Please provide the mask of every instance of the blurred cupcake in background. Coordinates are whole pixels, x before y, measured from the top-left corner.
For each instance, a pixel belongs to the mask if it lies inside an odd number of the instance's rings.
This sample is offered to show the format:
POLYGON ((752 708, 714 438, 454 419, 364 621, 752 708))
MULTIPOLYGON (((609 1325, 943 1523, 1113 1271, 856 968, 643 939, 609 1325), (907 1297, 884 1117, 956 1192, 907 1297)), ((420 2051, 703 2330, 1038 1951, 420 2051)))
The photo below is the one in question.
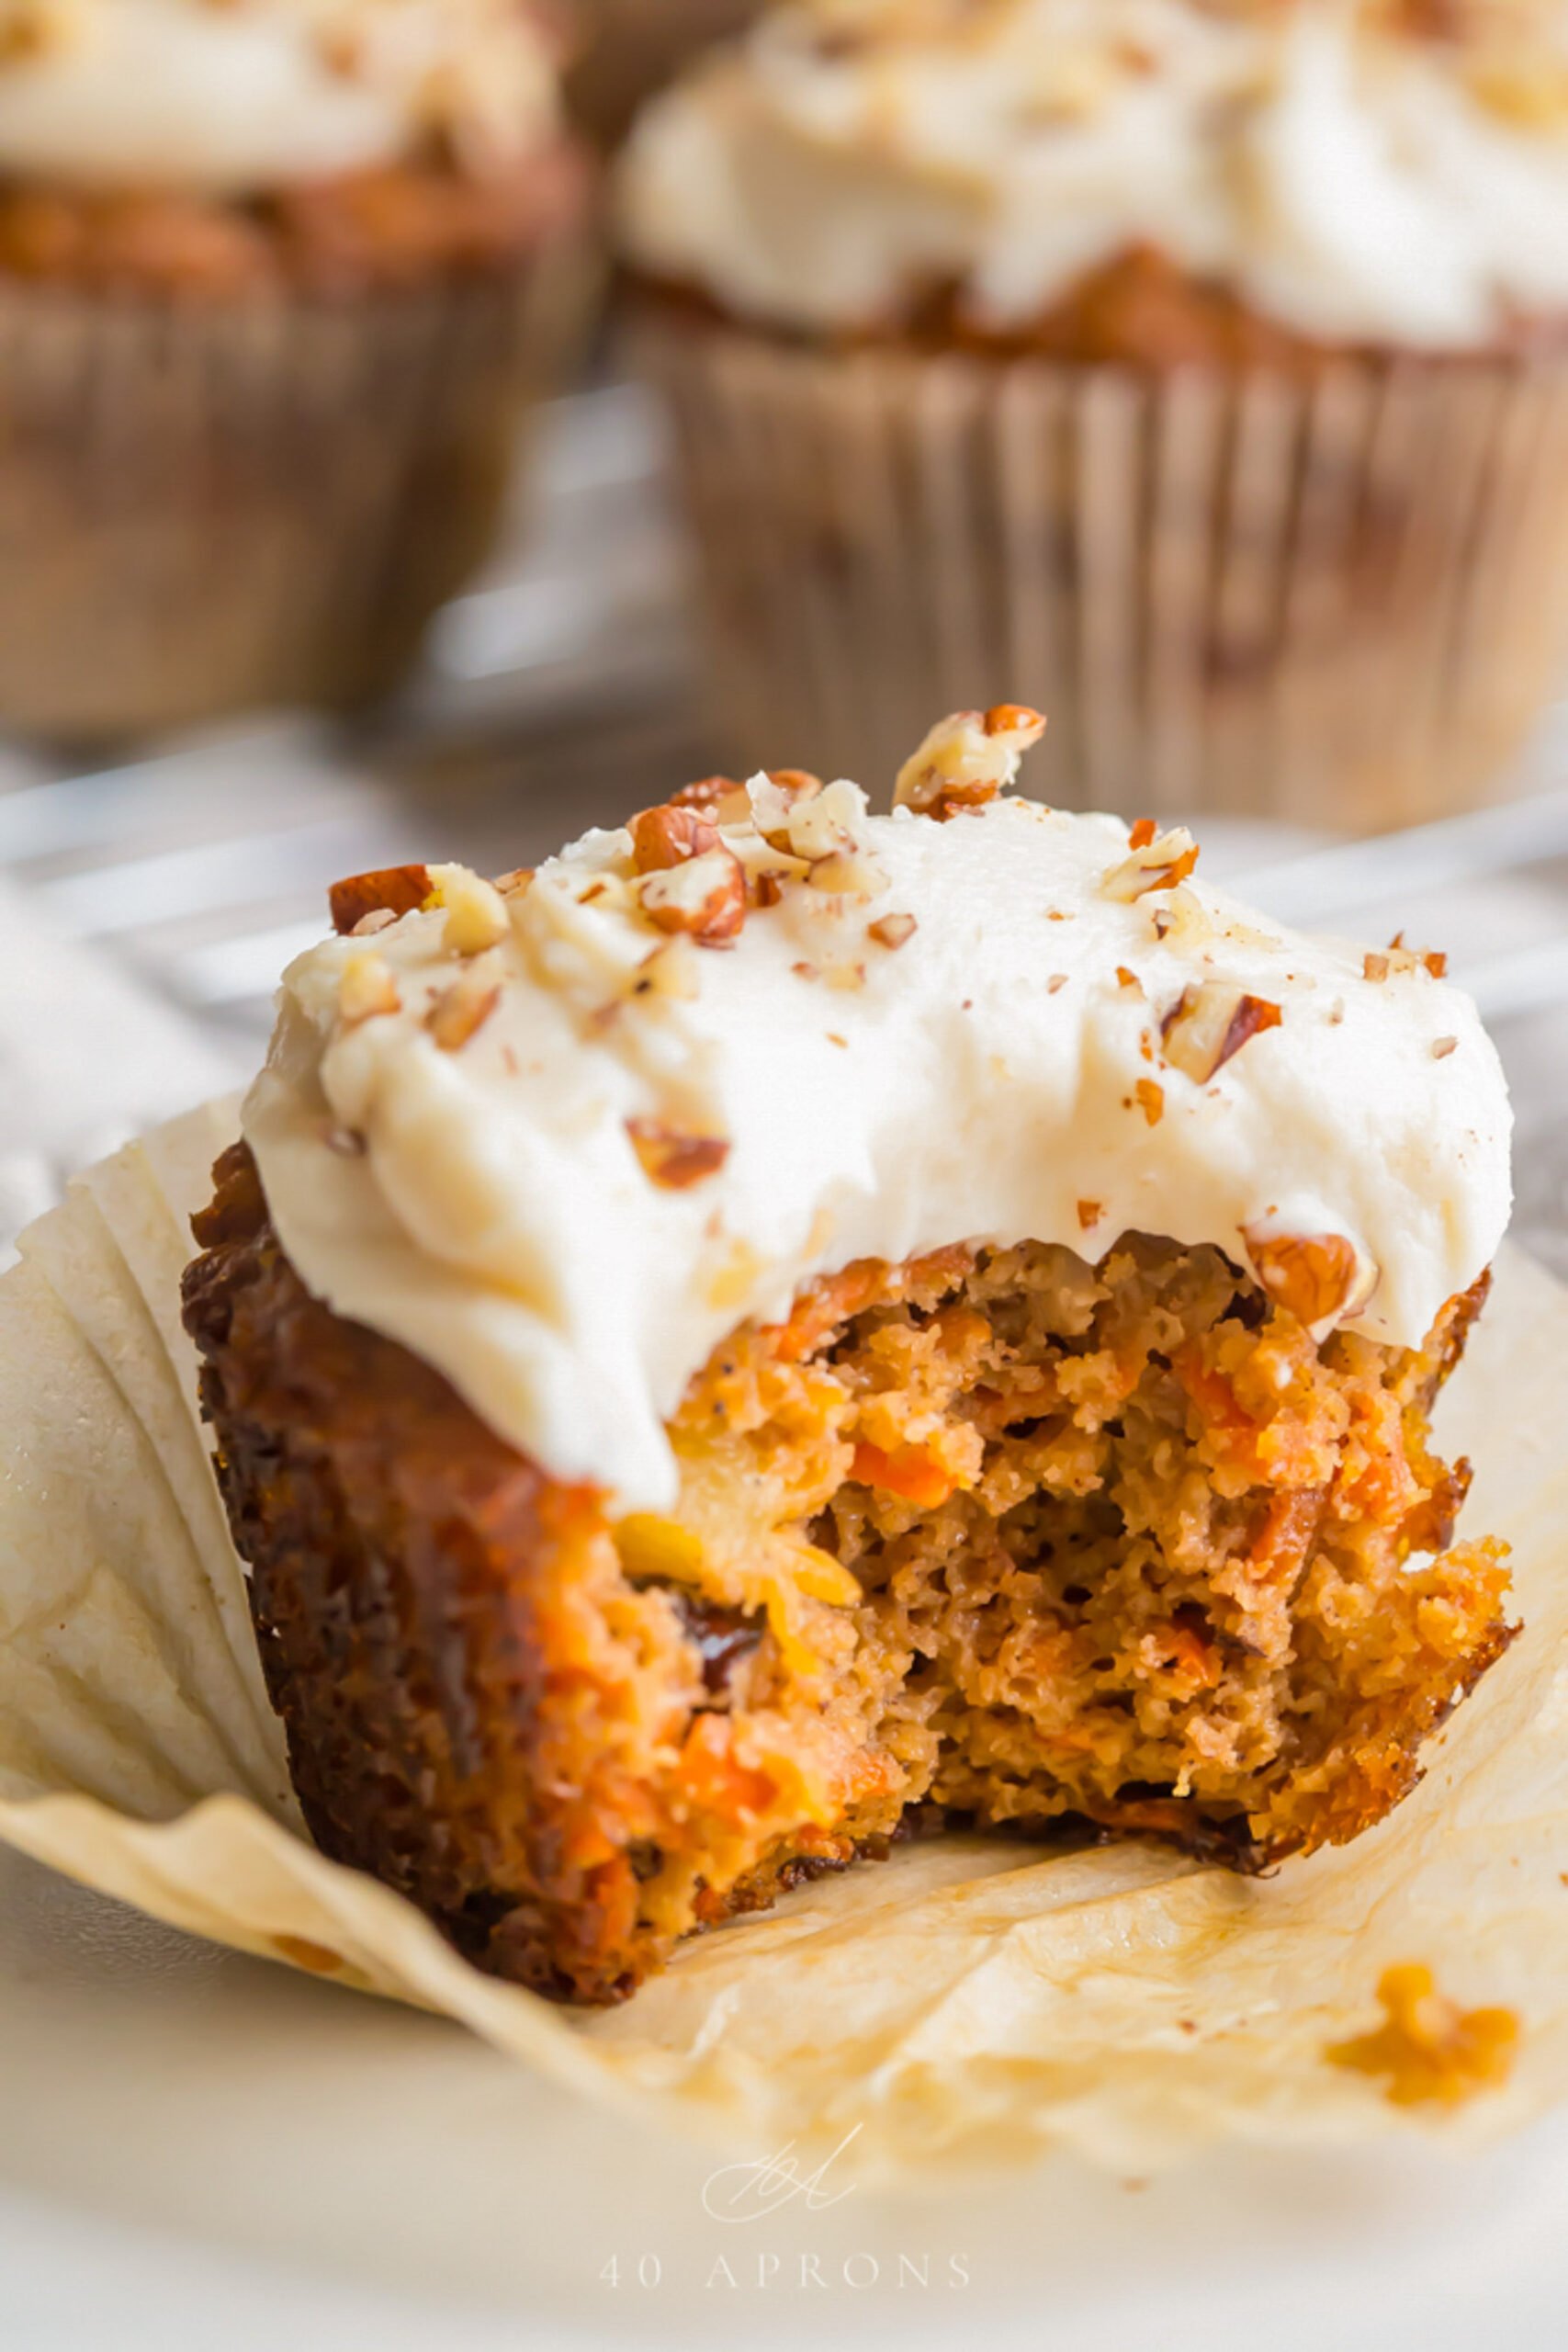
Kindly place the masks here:
POLYGON ((758 12, 761 0, 564 0, 572 31, 572 62, 566 83, 572 115, 603 147, 614 146, 623 138, 639 107, 696 51, 740 30, 758 12))
POLYGON ((486 551, 502 506, 523 396, 554 378, 589 306, 589 171, 560 127, 555 54, 526 0, 0 0, 0 727, 73 740, 150 732, 257 703, 353 704, 391 685, 415 654, 425 622, 486 551))
POLYGON ((734 758, 780 757, 890 777, 922 709, 1024 697, 1050 711, 1048 797, 1141 808, 1220 807, 1372 829, 1464 804, 1488 789, 1558 684, 1568 647, 1568 10, 1551 0, 820 0, 775 14, 651 107, 627 151, 619 202, 641 353, 673 402, 734 758))

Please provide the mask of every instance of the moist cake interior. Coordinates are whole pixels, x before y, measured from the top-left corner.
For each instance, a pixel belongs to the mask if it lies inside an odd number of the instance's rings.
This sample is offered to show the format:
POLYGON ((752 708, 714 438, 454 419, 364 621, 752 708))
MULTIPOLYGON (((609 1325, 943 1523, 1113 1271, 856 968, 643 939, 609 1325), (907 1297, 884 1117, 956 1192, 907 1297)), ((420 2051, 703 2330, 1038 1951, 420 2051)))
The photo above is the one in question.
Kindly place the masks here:
POLYGON ((209 1251, 187 1277, 187 1320, 208 1360, 203 1390, 299 1794, 321 1845, 402 1887, 479 1962, 556 1995, 601 2001, 624 1996, 692 1929, 760 1905, 804 1873, 877 1852, 916 1824, 955 1819, 1035 1834, 1148 1833, 1243 1869, 1359 1833, 1413 1785, 1420 1744, 1506 1643, 1502 1548, 1485 1540, 1448 1549, 1470 1474, 1431 1453, 1427 1418, 1485 1288, 1451 1302, 1419 1353, 1338 1332, 1322 1342, 1216 1250, 1123 1236, 1094 1262, 1064 1247, 952 1248, 897 1268, 866 1262, 811 1286, 783 1325, 742 1328, 694 1379, 671 1430, 682 1479, 674 1510, 613 1521, 597 1489, 555 1484, 493 1436, 427 1365, 310 1298, 288 1264, 243 1151, 197 1230, 209 1251))

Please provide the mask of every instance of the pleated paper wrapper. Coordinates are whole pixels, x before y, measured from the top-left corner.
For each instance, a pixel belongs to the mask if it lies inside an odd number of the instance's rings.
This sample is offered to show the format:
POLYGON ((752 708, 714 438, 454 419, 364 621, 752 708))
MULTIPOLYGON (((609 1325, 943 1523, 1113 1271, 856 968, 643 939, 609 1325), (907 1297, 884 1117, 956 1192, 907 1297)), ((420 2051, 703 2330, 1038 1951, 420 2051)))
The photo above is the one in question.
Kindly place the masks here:
POLYGON ((1190 368, 1165 373, 895 348, 817 349, 715 323, 650 298, 635 312, 630 349, 670 405, 694 534, 724 752, 739 775, 782 760, 882 788, 921 739, 933 711, 1023 700, 1048 713, 1051 729, 1032 771, 1040 796, 1056 806, 1276 815, 1312 824, 1378 831, 1483 798, 1559 687, 1568 644, 1568 360, 1345 360, 1298 373, 1190 368))
POLYGON ((76 741, 159 730, 261 704, 351 704, 388 689, 412 663, 429 617, 486 556, 502 520, 524 410, 570 368, 597 297, 600 269, 586 231, 558 229, 518 263, 445 282, 331 300, 285 293, 201 304, 75 292, 27 282, 0 287, 0 714, 10 728, 76 741))
POLYGON ((212 1156, 235 1132, 231 1104, 179 1121, 90 1171, 25 1238, 20 1262, 0 1280, 0 1837, 85 1883, 195 1934, 457 2018, 504 2053, 582 2093, 750 2149, 835 2143, 854 2128, 858 2176, 888 2183, 1015 2163, 1053 2148, 1142 2172, 1215 2141, 1341 2144, 1433 2132, 1465 2144, 1520 2125, 1568 2090, 1568 1296, 1522 1256, 1505 1256, 1492 1306, 1446 1401, 1440 1435, 1478 1464, 1469 1522, 1512 1542, 1523 1634, 1434 1747, 1427 1778, 1394 1816, 1355 1844, 1249 1882, 1136 1843, 1043 1857, 1012 1841, 941 1838, 784 1898, 775 1910, 690 1941, 663 1975, 612 2013, 571 2014, 472 1970, 400 1896, 315 1852, 297 1816, 194 1401, 195 1361, 178 1324, 177 1284, 212 1156), (1522 2035, 1510 2083, 1453 2109, 1395 2107, 1376 2081, 1327 2061, 1327 2045, 1376 2026, 1380 1972, 1401 1961, 1425 1962, 1460 2002, 1515 2009, 1522 2035))

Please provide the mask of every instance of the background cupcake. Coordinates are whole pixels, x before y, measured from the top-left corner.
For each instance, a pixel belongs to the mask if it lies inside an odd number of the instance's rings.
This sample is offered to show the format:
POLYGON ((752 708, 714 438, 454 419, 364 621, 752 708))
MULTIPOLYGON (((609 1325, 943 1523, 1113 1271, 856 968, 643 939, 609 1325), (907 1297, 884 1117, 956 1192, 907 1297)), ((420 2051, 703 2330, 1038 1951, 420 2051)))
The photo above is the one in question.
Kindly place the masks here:
POLYGON ((760 0, 567 0, 573 34, 573 60, 567 82, 571 112, 601 144, 615 145, 624 135, 641 102, 666 82, 693 52, 738 31, 759 11, 760 0))
POLYGON ((1495 776, 1558 681, 1568 630, 1568 11, 1511 0, 819 0, 775 15, 651 107, 632 141, 622 187, 625 243, 638 281, 640 348, 674 401, 735 758, 769 745, 873 779, 891 773, 919 708, 1022 695, 1050 710, 1048 797, 1275 810, 1319 823, 1384 825, 1471 798, 1495 776))
POLYGON ((536 16, 513 0, 0 0, 0 724, 64 737, 101 737, 163 728, 254 702, 352 703, 391 684, 415 650, 424 622, 486 550, 506 480, 521 392, 552 372, 581 309, 587 174, 558 126, 555 62, 536 16))

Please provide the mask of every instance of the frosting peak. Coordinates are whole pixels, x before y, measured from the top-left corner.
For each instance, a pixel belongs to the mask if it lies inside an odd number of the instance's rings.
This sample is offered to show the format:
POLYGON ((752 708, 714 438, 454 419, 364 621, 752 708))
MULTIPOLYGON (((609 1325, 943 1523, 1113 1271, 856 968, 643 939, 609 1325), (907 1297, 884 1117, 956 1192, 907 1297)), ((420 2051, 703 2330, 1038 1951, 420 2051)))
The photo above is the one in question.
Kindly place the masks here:
POLYGON ((743 317, 817 331, 895 324, 932 288, 956 285, 964 316, 982 331, 1024 330, 1088 274, 1136 246, 1153 245, 1301 334, 1326 340, 1461 348, 1484 343, 1518 322, 1568 309, 1568 12, 1530 0, 1428 10, 1403 0, 817 0, 767 16, 747 40, 654 104, 636 135, 622 178, 624 235, 633 260, 654 274, 695 285, 743 317))
POLYGON ((905 806, 874 816, 855 786, 769 776, 705 807, 646 811, 630 829, 591 832, 530 876, 493 887, 443 868, 425 904, 310 950, 286 975, 276 1042, 243 1116, 281 1242, 312 1291, 435 1364, 491 1425, 556 1475, 596 1481, 629 1508, 668 1507, 677 1474, 662 1425, 712 1349, 742 1320, 782 1317, 803 1283, 863 1257, 897 1260, 956 1242, 1060 1242, 1095 1260, 1127 1229, 1221 1247, 1312 1325, 1411 1345, 1489 1261, 1508 1215, 1508 1113, 1501 1070, 1472 1008, 1427 960, 1295 937, 1198 881, 1190 837, 1001 798, 967 802, 964 747, 991 759, 990 790, 1014 767, 1033 714, 966 714, 904 772, 905 806))

